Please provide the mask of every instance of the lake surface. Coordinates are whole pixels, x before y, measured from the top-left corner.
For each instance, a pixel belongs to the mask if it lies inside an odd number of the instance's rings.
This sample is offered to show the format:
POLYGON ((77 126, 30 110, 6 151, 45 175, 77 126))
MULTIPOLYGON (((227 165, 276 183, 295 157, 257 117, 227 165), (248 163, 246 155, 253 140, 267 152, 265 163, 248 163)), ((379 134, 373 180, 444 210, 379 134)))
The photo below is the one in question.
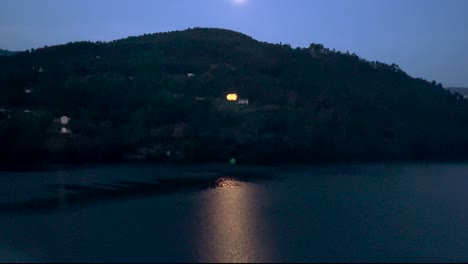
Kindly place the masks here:
POLYGON ((49 172, 0 172, 0 262, 256 262, 468 262, 468 164, 421 164, 390 164, 322 166, 259 167, 216 165, 182 166, 178 167, 155 165, 127 165, 79 168, 49 172))

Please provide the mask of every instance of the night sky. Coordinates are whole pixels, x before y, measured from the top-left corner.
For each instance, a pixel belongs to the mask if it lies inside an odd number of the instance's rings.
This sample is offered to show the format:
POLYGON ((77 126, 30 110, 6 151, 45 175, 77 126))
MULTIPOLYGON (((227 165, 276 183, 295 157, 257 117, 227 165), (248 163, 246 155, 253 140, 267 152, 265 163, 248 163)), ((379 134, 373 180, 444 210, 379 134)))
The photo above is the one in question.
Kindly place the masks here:
POLYGON ((294 47, 307 47, 311 42, 320 43, 331 49, 353 52, 366 59, 398 64, 401 68, 412 76, 440 82, 445 86, 461 86, 468 87, 468 0, 255 0, 0 0, 0 49, 21 50, 82 40, 105 41, 149 33, 179 30, 195 27, 211 27, 231 29, 249 35, 258 40, 274 43, 287 43, 294 47))

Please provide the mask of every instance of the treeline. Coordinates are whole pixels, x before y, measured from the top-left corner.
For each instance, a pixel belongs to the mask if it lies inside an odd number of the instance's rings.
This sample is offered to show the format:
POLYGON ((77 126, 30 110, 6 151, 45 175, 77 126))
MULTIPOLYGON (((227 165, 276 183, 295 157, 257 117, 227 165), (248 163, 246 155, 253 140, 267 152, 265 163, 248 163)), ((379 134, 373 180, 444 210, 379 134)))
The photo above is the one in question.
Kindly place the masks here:
POLYGON ((360 160, 461 159, 468 157, 468 105, 466 99, 443 88, 441 84, 411 77, 396 65, 367 61, 355 55, 327 49, 323 45, 313 43, 307 48, 292 48, 288 45, 259 42, 244 34, 222 29, 195 28, 188 30, 144 35, 110 42, 77 42, 31 50, 7 57, 0 57, 0 109, 12 110, 0 112, 0 158, 2 163, 45 162, 89 162, 119 161, 123 159, 189 162, 226 161, 233 156, 241 162, 310 162, 360 160), (224 100, 227 93, 237 93, 240 98, 249 98, 249 105, 240 105, 224 100), (72 133, 60 134, 61 126, 56 119, 66 115, 72 119, 66 126, 72 133))
POLYGON ((12 51, 1 49, 0 50, 0 56, 10 56, 15 54, 19 52, 12 51))

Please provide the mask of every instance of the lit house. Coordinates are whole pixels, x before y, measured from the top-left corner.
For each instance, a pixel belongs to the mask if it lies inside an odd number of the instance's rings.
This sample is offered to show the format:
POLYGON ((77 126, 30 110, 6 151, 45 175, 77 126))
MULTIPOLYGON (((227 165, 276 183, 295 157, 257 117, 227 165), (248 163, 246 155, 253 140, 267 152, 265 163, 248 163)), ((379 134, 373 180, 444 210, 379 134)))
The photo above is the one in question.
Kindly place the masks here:
POLYGON ((230 101, 236 101, 238 97, 237 94, 228 94, 226 97, 227 100, 230 101))

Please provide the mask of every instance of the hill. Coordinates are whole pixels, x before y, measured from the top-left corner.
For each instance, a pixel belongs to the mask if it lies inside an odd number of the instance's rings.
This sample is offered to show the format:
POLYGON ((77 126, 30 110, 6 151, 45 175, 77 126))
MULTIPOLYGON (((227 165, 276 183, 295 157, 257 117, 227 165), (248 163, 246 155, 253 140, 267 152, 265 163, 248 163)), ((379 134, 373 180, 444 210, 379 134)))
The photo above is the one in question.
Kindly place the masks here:
POLYGON ((10 51, 1 49, 0 50, 0 56, 10 56, 15 54, 19 52, 10 51))
POLYGON ((288 45, 261 42, 241 33, 223 29, 195 28, 181 31, 151 34, 108 42, 77 42, 38 49, 0 58, 0 108, 6 109, 0 119, 0 158, 3 163, 117 161, 130 159, 156 161, 180 161, 189 162, 226 161, 232 156, 245 163, 374 160, 452 159, 468 157, 468 102, 462 97, 443 88, 441 84, 411 77, 396 65, 367 61, 353 54, 332 51, 319 44, 312 43, 308 48, 292 48, 288 45), (250 100, 248 105, 227 101, 225 96, 234 92, 241 98, 250 100), (61 116, 71 117, 70 122, 65 125, 58 123, 61 116))
POLYGON ((468 88, 462 87, 448 87, 447 89, 453 92, 453 93, 457 93, 462 95, 463 96, 468 97, 468 88))

